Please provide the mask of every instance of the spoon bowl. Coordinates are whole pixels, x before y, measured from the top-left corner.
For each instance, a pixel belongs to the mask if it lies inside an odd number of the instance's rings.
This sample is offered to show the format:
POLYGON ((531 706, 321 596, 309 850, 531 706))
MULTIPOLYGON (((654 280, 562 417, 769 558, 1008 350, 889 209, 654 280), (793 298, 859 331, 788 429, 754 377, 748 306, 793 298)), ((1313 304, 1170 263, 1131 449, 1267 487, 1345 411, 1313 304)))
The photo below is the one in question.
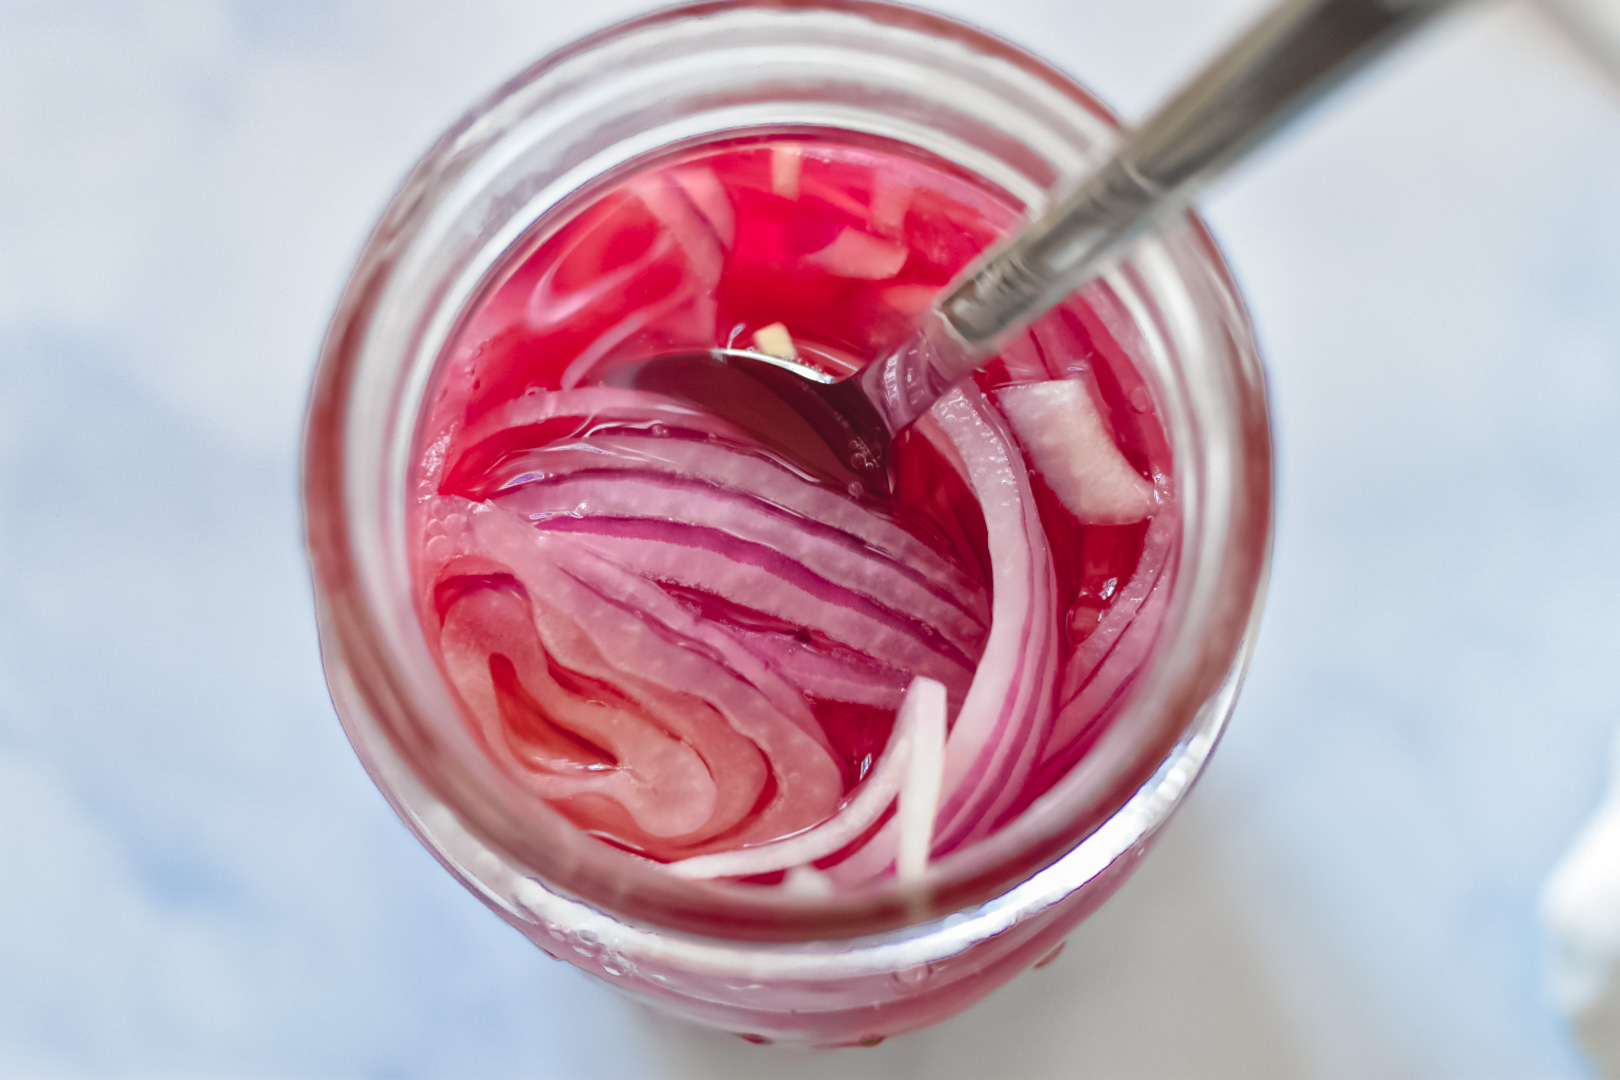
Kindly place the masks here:
POLYGON ((745 430, 792 465, 821 480, 838 484, 856 494, 889 495, 893 488, 888 447, 897 434, 863 386, 861 375, 837 377, 804 363, 751 350, 716 348, 663 354, 613 367, 600 381, 604 385, 651 392, 696 406, 745 430))

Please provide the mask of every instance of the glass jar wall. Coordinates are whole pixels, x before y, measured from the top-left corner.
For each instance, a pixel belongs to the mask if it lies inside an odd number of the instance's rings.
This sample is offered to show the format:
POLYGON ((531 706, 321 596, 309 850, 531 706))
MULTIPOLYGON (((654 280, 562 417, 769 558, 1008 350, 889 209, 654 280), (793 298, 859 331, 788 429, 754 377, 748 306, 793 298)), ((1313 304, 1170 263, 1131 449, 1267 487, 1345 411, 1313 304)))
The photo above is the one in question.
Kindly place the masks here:
POLYGON ((544 950, 684 1017, 761 1040, 835 1045, 866 1042, 949 1016, 1046 954, 1127 876, 1201 770, 1232 708, 1258 616, 1270 535, 1270 445, 1263 380, 1243 305, 1206 231, 1191 217, 1146 239, 1086 296, 1151 385, 1173 451, 1182 531, 1171 604, 1147 676, 1082 761, 993 839, 938 863, 925 896, 880 884, 817 901, 772 890, 680 880, 583 834, 489 761, 470 734, 422 633, 414 603, 406 519, 423 400, 456 327, 513 247, 543 233, 580 192, 652 155, 725 137, 837 130, 910 146, 995 186, 1032 213, 1106 156, 1118 137, 1114 118, 1081 88, 1020 50, 940 17, 882 4, 783 5, 708 4, 656 14, 586 39, 527 70, 469 113, 419 162, 364 249, 323 348, 306 433, 305 500, 323 656, 334 701, 355 749, 407 826, 472 892, 544 950))

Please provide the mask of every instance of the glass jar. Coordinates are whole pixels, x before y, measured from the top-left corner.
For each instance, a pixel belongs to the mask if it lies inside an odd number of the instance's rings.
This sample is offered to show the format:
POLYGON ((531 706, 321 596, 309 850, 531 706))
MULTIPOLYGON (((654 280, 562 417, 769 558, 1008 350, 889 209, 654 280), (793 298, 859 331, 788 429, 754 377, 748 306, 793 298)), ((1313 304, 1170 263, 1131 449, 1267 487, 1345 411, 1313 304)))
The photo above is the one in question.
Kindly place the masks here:
POLYGON ((1046 955, 1130 873, 1201 770, 1232 709, 1256 630, 1270 543, 1271 459, 1264 381, 1244 307, 1209 235, 1191 216, 1145 239, 1085 296, 1147 377, 1170 437, 1183 527, 1171 604, 1151 665, 1105 734, 1072 771, 992 839, 936 864, 926 896, 879 888, 818 901, 745 886, 680 880, 580 833, 493 767, 473 743, 423 636, 413 604, 405 523, 420 407, 447 340, 503 255, 585 186, 653 153, 722 136, 836 128, 909 144, 980 176, 1037 214, 1059 192, 1102 161, 1119 139, 1117 120, 1082 88, 1032 56, 956 21, 882 3, 828 0, 787 4, 710 3, 660 12, 596 34, 540 61, 474 108, 427 153, 396 196, 360 257, 324 344, 311 401, 305 451, 305 501, 323 659, 333 699, 356 752, 402 819, 454 876, 542 949, 676 1014, 759 1041, 861 1045, 947 1017, 1046 955))

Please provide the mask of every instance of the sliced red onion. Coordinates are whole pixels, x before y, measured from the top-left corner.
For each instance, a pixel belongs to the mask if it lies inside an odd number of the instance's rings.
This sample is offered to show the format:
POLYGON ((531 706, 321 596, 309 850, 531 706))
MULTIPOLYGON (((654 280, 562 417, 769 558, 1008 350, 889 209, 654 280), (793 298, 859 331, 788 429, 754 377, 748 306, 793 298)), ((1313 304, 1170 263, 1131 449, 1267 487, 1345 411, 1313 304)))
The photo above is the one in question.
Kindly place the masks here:
POLYGON ((589 276, 586 284, 566 289, 557 287, 557 277, 571 269, 569 262, 570 254, 592 238, 588 232, 583 232, 572 239, 568 246, 537 280, 531 292, 525 312, 527 324, 533 329, 544 331, 564 325, 595 304, 616 302, 633 279, 670 255, 675 245, 667 235, 661 235, 637 258, 604 273, 589 276))
POLYGON ((793 144, 776 144, 770 149, 771 161, 771 186, 774 194, 790 200, 798 200, 801 191, 802 153, 800 146, 793 144))
POLYGON ((946 752, 944 791, 935 849, 947 850, 989 831, 989 820, 1001 804, 1012 801, 1031 768, 1051 721, 1058 638, 1054 606, 1055 580, 1047 543, 1028 477, 1002 420, 981 394, 958 390, 944 398, 933 413, 960 456, 985 515, 993 579, 992 627, 973 682, 953 726, 946 752))
MULTIPOLYGON (((1107 471, 1127 468, 1082 383, 1063 380, 1000 391, 1007 420, 976 390, 954 390, 922 426, 964 476, 983 508, 992 581, 988 611, 979 581, 881 513, 743 445, 745 436, 709 416, 646 393, 596 388, 541 394, 513 403, 460 440, 463 455, 488 465, 477 492, 491 503, 440 497, 430 513, 461 524, 428 544, 430 576, 456 572, 457 560, 479 558, 511 574, 528 595, 531 638, 523 639, 514 593, 457 599, 445 621, 446 663, 490 743, 500 738, 547 798, 585 800, 581 814, 622 813, 656 858, 677 858, 672 871, 687 877, 742 877, 803 866, 846 847, 880 820, 903 788, 899 810, 865 845, 825 874, 840 883, 864 880, 892 868, 908 884, 924 880, 929 858, 983 838, 1020 809, 1030 791, 1082 751, 1090 723, 1116 706, 1151 650, 1168 600, 1175 516, 1155 513, 1136 571, 1090 638, 1064 659, 1051 554, 1014 429, 1053 490, 1083 521, 1122 520, 1140 504, 1140 490, 1107 471), (477 641, 471 613, 484 610, 514 643, 506 653, 526 689, 560 728, 612 752, 612 767, 575 767, 543 731, 525 745, 503 729, 490 643, 477 641), (809 706, 814 699, 901 708, 878 766, 846 801, 836 760, 809 706), (544 674, 546 657, 616 689, 622 703, 581 700, 544 674), (763 768, 774 771, 777 790, 761 813, 742 801, 762 794, 763 768), (725 772, 748 757, 715 728, 740 741, 757 763, 744 783, 725 772), (1089 464, 1099 432, 1113 458, 1100 473, 1089 464), (657 816, 676 790, 692 802, 683 814, 657 816), (624 714, 611 739, 603 708, 624 714), (738 617, 713 618, 710 603, 738 617)), ((694 218, 699 195, 671 188, 694 218)))
POLYGON ((672 176, 683 192, 708 222, 722 248, 728 249, 734 244, 736 233, 736 221, 735 212, 724 186, 711 168, 702 164, 693 164, 675 169, 672 176))
POLYGON ((707 484, 668 477, 619 473, 605 477, 592 474, 524 485, 496 499, 497 504, 544 529, 555 523, 567 526, 577 521, 627 519, 659 521, 671 537, 688 527, 716 530, 739 540, 760 545, 796 562, 815 575, 854 591, 868 600, 939 631, 962 655, 974 656, 984 636, 984 626, 960 605, 928 588, 904 566, 836 530, 758 500, 707 484))
POLYGON ((715 227, 689 196, 688 186, 675 182, 667 174, 636 178, 629 185, 661 225, 658 236, 670 238, 684 254, 692 272, 693 283, 711 294, 718 283, 724 264, 724 244, 715 227))
POLYGON ((575 388, 596 374, 598 366, 633 339, 652 338, 645 344, 666 352, 706 348, 712 340, 715 314, 714 302, 704 285, 693 283, 670 294, 661 300, 639 307, 617 320, 573 359, 558 380, 563 388, 575 388))
MULTIPOLYGON (((661 175, 633 180, 629 187, 661 226, 651 251, 638 261, 644 274, 660 264, 678 272, 681 278, 669 291, 639 304, 612 324, 600 337, 573 357, 559 380, 564 389, 577 387, 592 377, 599 363, 632 338, 649 337, 656 351, 707 347, 715 340, 716 290, 723 266, 724 252, 714 227, 677 183, 661 175)), ((545 298, 537 294, 530 304, 530 319, 546 319, 545 298)), ((624 292, 633 290, 633 281, 614 291, 613 299, 621 304, 624 292)))
POLYGON ((868 280, 883 280, 893 277, 904 266, 909 254, 908 248, 903 244, 881 239, 857 229, 845 227, 826 248, 807 256, 807 261, 820 266, 836 276, 868 280))
POLYGON ((713 658, 759 692, 777 709, 831 754, 826 735, 801 694, 727 629, 690 611, 656 585, 596 555, 567 544, 551 545, 550 555, 569 575, 617 604, 657 623, 677 639, 706 647, 713 658))
MULTIPOLYGON (((741 642, 787 681, 810 698, 895 709, 902 699, 909 676, 904 672, 845 648, 802 642, 795 634, 776 631, 732 630, 741 642)), ((955 688, 947 686, 948 692, 958 700, 970 681, 964 678, 955 688)))
MULTIPOLYGON (((899 711, 887 745, 872 770, 853 797, 832 818, 800 834, 764 844, 699 856, 669 864, 670 871, 685 878, 747 877, 804 865, 844 848, 872 826, 899 795, 903 814, 909 805, 913 830, 931 827, 938 786, 937 748, 925 745, 921 757, 916 756, 919 731, 928 742, 944 732, 944 686, 920 676, 913 680, 899 711)), ((923 860, 926 865, 926 836, 922 841, 923 860)), ((911 836, 913 848, 919 842, 911 836)))
POLYGON ((887 236, 898 236, 903 233, 907 214, 915 197, 915 190, 906 178, 894 176, 885 171, 875 169, 873 177, 873 187, 870 206, 870 224, 880 233, 887 236))
MULTIPOLYGON (((715 658, 693 650, 642 611, 624 607, 611 592, 599 592, 563 568, 570 560, 567 548, 498 509, 445 498, 439 517, 447 523, 461 517, 457 536, 446 530, 450 545, 443 564, 453 566, 456 557, 471 556, 509 572, 527 591, 543 648, 564 667, 614 687, 704 753, 705 747, 725 743, 704 720, 712 711, 721 728, 740 734, 763 754, 776 776, 777 794, 761 814, 727 843, 797 831, 830 815, 843 789, 838 766, 822 743, 773 705, 766 695, 715 658)), ((732 756, 705 757, 718 781, 732 756)))
POLYGON ((589 471, 647 473, 704 483, 749 497, 841 533, 908 568, 941 598, 954 599, 984 625, 988 622, 980 583, 896 522, 850 498, 811 481, 763 455, 733 448, 747 437, 729 425, 669 403, 655 411, 640 403, 666 401, 636 392, 593 389, 540 395, 507 409, 483 423, 464 440, 475 456, 481 443, 506 447, 508 431, 579 415, 583 436, 590 425, 590 439, 552 442, 512 456, 494 472, 491 484, 476 494, 480 497, 542 479, 558 479, 589 471), (636 425, 644 431, 612 430, 612 421, 636 425), (577 394, 591 396, 566 403, 549 399, 572 398, 577 394), (663 435, 643 433, 662 425, 663 435), (677 432, 695 437, 670 437, 677 432), (590 411, 599 402, 603 411, 590 411))
POLYGON ((1087 736, 1116 709, 1154 649, 1175 581, 1173 564, 1179 521, 1176 514, 1163 510, 1150 522, 1136 569, 1094 631, 1075 650, 1065 665, 1058 698, 1059 705, 1051 736, 1042 756, 1041 773, 1046 779, 1055 779, 1075 763, 1087 736))
POLYGON ((712 530, 661 528, 657 525, 623 520, 587 521, 553 522, 540 535, 555 533, 571 537, 585 548, 647 578, 710 593, 736 605, 796 623, 891 666, 945 681, 958 679, 973 666, 971 658, 921 625, 830 582, 764 547, 739 541, 712 530))
POLYGON ((584 699, 567 691, 552 679, 524 599, 496 589, 478 589, 463 596, 447 611, 440 648, 451 682, 473 712, 487 745, 505 747, 521 761, 533 787, 548 799, 566 799, 593 792, 623 805, 639 829, 659 839, 695 833, 712 820, 719 801, 716 782, 698 751, 631 707, 584 699), (570 754, 563 738, 564 752, 543 753, 513 742, 512 724, 502 709, 492 671, 494 657, 506 657, 520 674, 521 687, 544 711, 545 720, 573 736, 583 750, 570 754), (606 753, 591 754, 593 745, 606 753))
POLYGON ((1004 387, 996 392, 996 401, 1034 465, 1061 502, 1083 523, 1126 524, 1142 520, 1157 507, 1153 486, 1137 472, 1121 454, 1085 384, 1078 379, 1061 379, 1004 387))
POLYGON ((909 750, 905 777, 900 791, 897 817, 898 831, 897 877, 903 885, 918 886, 925 882, 943 781, 944 757, 947 732, 947 700, 944 686, 930 680, 917 679, 912 683, 900 713, 901 720, 909 725, 909 750))

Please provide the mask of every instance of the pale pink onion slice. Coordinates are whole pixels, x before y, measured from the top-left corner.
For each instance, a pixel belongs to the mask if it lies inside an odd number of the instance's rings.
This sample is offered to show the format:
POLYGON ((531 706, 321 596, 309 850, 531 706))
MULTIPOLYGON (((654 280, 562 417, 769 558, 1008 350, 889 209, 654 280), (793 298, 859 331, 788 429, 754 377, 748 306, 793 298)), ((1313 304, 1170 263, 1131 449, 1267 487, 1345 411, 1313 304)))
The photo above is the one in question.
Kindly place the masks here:
POLYGON ((733 727, 762 748, 777 769, 780 784, 804 771, 820 788, 832 783, 835 796, 841 785, 829 755, 789 717, 778 712, 759 689, 720 663, 717 657, 694 650, 678 635, 661 633, 646 619, 647 592, 635 591, 627 575, 608 576, 600 559, 588 572, 581 572, 587 564, 565 543, 535 532, 504 513, 489 507, 474 507, 468 518, 476 536, 476 551, 507 566, 520 583, 576 626, 613 667, 608 671, 589 671, 611 683, 623 678, 650 683, 711 702, 733 727))
POLYGON ((651 579, 710 593, 736 605, 755 609, 777 618, 792 621, 891 666, 951 682, 972 668, 972 659, 926 628, 813 574, 767 548, 734 540, 712 530, 674 530, 619 520, 611 523, 582 522, 579 529, 562 530, 560 521, 549 530, 532 530, 537 536, 566 535, 593 552, 651 579))
POLYGON ((999 351, 998 357, 1001 364, 1006 368, 1008 376, 1016 383, 1038 383, 1061 377, 1061 373, 1055 373, 1049 370, 1044 351, 1038 343, 1034 332, 1027 332, 1017 336, 999 351))
MULTIPOLYGON (((898 708, 909 677, 906 673, 848 649, 800 641, 792 634, 778 631, 732 630, 746 647, 766 662, 787 681, 811 698, 891 709, 898 708)), ((946 689, 954 700, 961 700, 971 676, 946 689)))
POLYGON ((881 239, 859 230, 845 227, 826 248, 807 256, 807 261, 819 266, 836 276, 868 280, 885 280, 896 275, 904 265, 910 252, 905 245, 881 239))
POLYGON ((666 352, 705 348, 712 339, 715 314, 712 286, 697 282, 675 291, 659 301, 638 307, 612 323, 610 327, 576 355, 559 378, 559 384, 565 388, 575 388, 595 375, 599 365, 636 338, 653 339, 642 346, 666 352))
POLYGON ((712 295, 723 269, 725 256, 723 238, 718 235, 716 225, 690 196, 691 188, 664 175, 640 177, 630 183, 631 188, 662 226, 658 237, 671 239, 685 255, 692 272, 691 285, 712 295))
POLYGON ((996 401, 1035 467, 1061 502, 1083 523, 1126 524, 1142 520, 1157 507, 1153 486, 1129 464, 1117 447, 1089 391, 1080 379, 1062 379, 1007 387, 996 391, 996 401))
POLYGON ((907 718, 910 744, 905 777, 899 796, 898 813, 898 852, 896 862, 897 879, 904 885, 917 886, 925 883, 932 846, 935 821, 942 789, 947 722, 947 701, 944 687, 939 683, 919 678, 912 683, 902 707, 902 716, 909 710, 916 715, 907 718))
POLYGON ((947 850, 988 832, 997 810, 1016 799, 1046 737, 1051 720, 1058 640, 1054 606, 1056 585, 1046 537, 1027 474, 1003 421, 981 394, 958 389, 935 406, 934 416, 961 458, 985 516, 993 579, 992 628, 966 699, 955 720, 946 750, 945 783, 935 848, 947 850))
POLYGON ((855 795, 832 818, 798 835, 760 845, 694 857, 669 864, 668 869, 677 876, 690 879, 753 876, 804 865, 840 850, 870 828, 899 795, 902 807, 913 806, 912 821, 925 814, 930 826, 934 807, 921 805, 931 797, 937 801, 937 763, 928 747, 916 769, 911 767, 920 728, 927 739, 944 730, 944 687, 933 681, 917 676, 906 693, 884 751, 855 795))
POLYGON ((446 562, 465 553, 509 572, 529 594, 544 647, 570 669, 620 688, 625 695, 642 701, 653 716, 669 710, 678 718, 690 712, 668 697, 672 692, 713 707, 731 728, 756 745, 777 777, 777 795, 756 821, 748 824, 738 841, 754 835, 775 836, 807 827, 830 814, 842 792, 841 773, 829 752, 755 687, 714 657, 693 650, 674 634, 650 624, 642 613, 622 606, 615 598, 581 582, 564 569, 566 547, 495 507, 445 498, 442 519, 460 517, 465 521, 446 562), (589 642, 593 655, 570 655, 565 647, 570 634, 589 642))
POLYGON ((675 246, 671 237, 662 233, 636 258, 604 273, 587 276, 586 283, 569 289, 558 288, 557 277, 568 274, 570 255, 593 239, 590 231, 580 231, 558 254, 532 288, 525 312, 527 325, 536 330, 545 331, 565 324, 592 306, 601 303, 618 303, 625 288, 637 277, 671 255, 675 246))
POLYGON ((796 562, 814 574, 941 632, 955 649, 972 656, 984 638, 984 625, 956 603, 927 588, 901 565, 837 531, 754 499, 707 485, 666 477, 625 474, 604 477, 593 474, 525 485, 497 498, 494 502, 541 528, 591 519, 628 519, 660 521, 674 537, 687 528, 715 529, 737 539, 762 546, 796 562))
POLYGON ((941 290, 938 286, 928 285, 904 284, 887 287, 879 294, 881 301, 902 315, 915 316, 927 309, 941 290))
POLYGON ((762 694, 776 708, 831 754, 831 747, 802 694, 726 628, 689 610, 653 583, 590 552, 564 543, 551 547, 552 557, 570 576, 623 607, 655 621, 677 638, 708 649, 712 657, 762 694))
POLYGON ((453 684, 472 712, 489 746, 505 745, 522 762, 533 786, 547 799, 566 799, 593 792, 623 805, 638 827, 655 838, 697 833, 713 816, 719 802, 715 780, 697 750, 634 709, 571 694, 551 678, 525 601, 498 589, 478 589, 462 596, 448 610, 441 638, 441 654, 453 684), (518 671, 521 686, 543 709, 551 724, 610 751, 617 763, 578 762, 565 753, 538 754, 512 742, 497 695, 491 666, 494 656, 505 656, 518 671))
MULTIPOLYGON (((570 360, 559 381, 563 388, 574 388, 592 377, 599 363, 632 338, 641 337, 656 349, 703 348, 714 341, 717 306, 715 295, 726 255, 714 227, 674 181, 661 175, 634 180, 629 187, 662 227, 653 246, 659 257, 646 256, 643 273, 660 263, 680 272, 680 281, 664 295, 633 307, 570 360)), ((544 298, 538 296, 530 301, 530 320, 548 319, 544 298)), ((622 305, 624 294, 636 284, 631 280, 607 298, 622 305)))
POLYGON ((774 194, 790 200, 797 200, 801 194, 802 149, 797 144, 777 144, 770 149, 771 171, 771 186, 774 194))
POLYGON ((894 176, 884 170, 876 170, 873 179, 873 188, 870 207, 870 225, 884 235, 897 237, 903 234, 906 217, 915 196, 915 189, 905 178, 894 176))
POLYGON ((585 471, 654 472, 741 493, 847 535, 908 568, 942 597, 954 598, 982 624, 989 623, 981 584, 898 523, 846 496, 805 480, 784 466, 758 454, 740 451, 716 440, 747 438, 729 427, 709 428, 689 411, 673 405, 654 411, 641 409, 631 391, 606 391, 600 400, 606 411, 591 414, 592 399, 564 403, 547 399, 599 393, 593 390, 537 396, 481 423, 464 442, 476 451, 478 444, 507 429, 540 424, 566 416, 592 416, 595 429, 589 439, 533 448, 498 468, 494 484, 515 487, 538 479, 561 478, 585 471), (613 419, 646 427, 662 423, 667 431, 688 430, 706 437, 682 438, 608 429, 613 419))
POLYGON ((677 168, 673 174, 675 181, 708 222, 723 248, 728 249, 734 244, 736 233, 736 221, 735 212, 724 186, 711 168, 700 163, 677 168))

